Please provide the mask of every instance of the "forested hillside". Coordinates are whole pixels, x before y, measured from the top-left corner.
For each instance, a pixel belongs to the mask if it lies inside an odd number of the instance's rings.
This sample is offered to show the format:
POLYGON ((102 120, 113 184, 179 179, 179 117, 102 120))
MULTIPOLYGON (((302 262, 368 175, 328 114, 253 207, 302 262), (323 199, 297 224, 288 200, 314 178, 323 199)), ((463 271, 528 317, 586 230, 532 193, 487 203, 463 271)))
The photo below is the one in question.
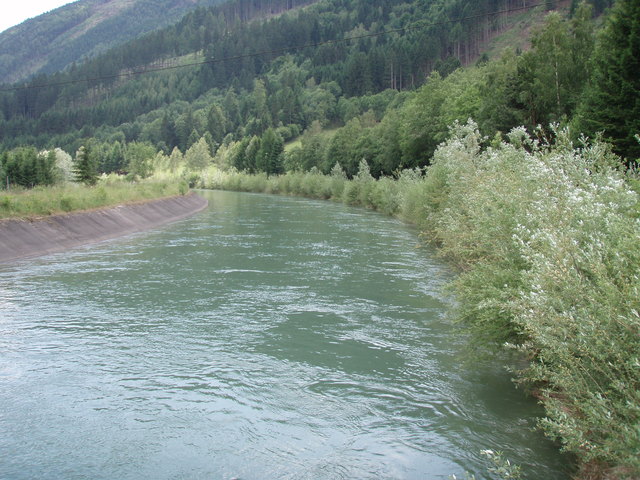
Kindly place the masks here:
MULTIPOLYGON (((24 88, 4 90, 1 97, 0 142, 7 148, 29 143, 40 148, 57 146, 72 152, 89 139, 104 144, 147 142, 169 153, 175 146, 184 151, 208 132, 210 144, 263 134, 269 128, 285 128, 279 133, 287 140, 308 128, 316 119, 321 125, 340 124, 365 110, 377 110, 378 121, 393 96, 422 85, 433 70, 444 77, 461 65, 477 58, 485 41, 528 12, 527 6, 535 5, 533 0, 512 0, 432 2, 399 1, 327 0, 305 7, 309 0, 237 1, 218 7, 197 10, 172 27, 156 31, 65 72, 35 78, 24 88), (193 67, 168 69, 153 74, 125 76, 147 68, 172 67, 195 62, 193 67), (364 108, 356 98, 379 95, 369 101, 377 104, 364 108), (246 21, 271 15, 289 8, 290 12, 262 20, 246 21)), ((108 169, 119 163, 114 161, 102 167, 108 169)))
POLYGON ((174 23, 186 13, 199 5, 203 6, 214 5, 223 0, 79 0, 34 18, 0 33, 0 83, 16 82, 36 74, 57 72, 74 63, 93 56, 145 33, 174 23))

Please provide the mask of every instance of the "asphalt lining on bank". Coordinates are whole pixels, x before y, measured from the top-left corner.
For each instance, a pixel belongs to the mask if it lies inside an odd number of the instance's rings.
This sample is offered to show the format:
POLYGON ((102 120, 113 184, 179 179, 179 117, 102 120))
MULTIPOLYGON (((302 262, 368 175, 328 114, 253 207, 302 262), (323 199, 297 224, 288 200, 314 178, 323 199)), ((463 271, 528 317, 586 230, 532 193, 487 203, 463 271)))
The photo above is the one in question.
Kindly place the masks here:
POLYGON ((9 219, 0 221, 0 263, 5 263, 24 258, 39 256, 63 251, 84 245, 95 243, 151 229, 186 218, 206 208, 208 201, 194 193, 183 196, 177 196, 144 202, 82 212, 48 216, 36 219, 9 219))

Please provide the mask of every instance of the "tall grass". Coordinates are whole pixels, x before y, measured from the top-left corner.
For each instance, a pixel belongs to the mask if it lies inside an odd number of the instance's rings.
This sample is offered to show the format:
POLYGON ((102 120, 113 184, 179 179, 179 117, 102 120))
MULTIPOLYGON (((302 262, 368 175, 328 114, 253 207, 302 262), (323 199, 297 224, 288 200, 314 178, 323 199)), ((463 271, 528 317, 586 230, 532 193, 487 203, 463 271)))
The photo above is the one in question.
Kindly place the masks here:
POLYGON ((577 455, 583 465, 606 473, 609 478, 640 478, 640 263, 640 205, 638 193, 631 187, 638 182, 616 167, 618 161, 603 142, 574 146, 566 131, 558 131, 552 141, 530 136, 522 128, 510 132, 509 140, 487 149, 474 123, 454 126, 450 139, 439 147, 426 174, 418 170, 402 172, 397 179, 374 179, 363 162, 356 177, 348 181, 338 166, 327 176, 314 171, 290 173, 277 177, 211 170, 200 177, 200 187, 299 195, 332 199, 379 210, 417 224, 427 238, 461 271, 452 284, 457 300, 457 317, 470 328, 479 342, 517 350, 528 359, 527 367, 515 373, 518 381, 533 387, 547 411, 540 424, 547 434, 560 441, 564 449, 577 455))
POLYGON ((27 190, 13 190, 0 192, 0 218, 32 217, 105 207, 127 203, 133 203, 151 199, 176 195, 185 193, 184 185, 174 179, 163 179, 147 180, 137 183, 128 182, 115 175, 104 176, 97 185, 93 187, 72 183, 50 187, 38 187, 27 190))

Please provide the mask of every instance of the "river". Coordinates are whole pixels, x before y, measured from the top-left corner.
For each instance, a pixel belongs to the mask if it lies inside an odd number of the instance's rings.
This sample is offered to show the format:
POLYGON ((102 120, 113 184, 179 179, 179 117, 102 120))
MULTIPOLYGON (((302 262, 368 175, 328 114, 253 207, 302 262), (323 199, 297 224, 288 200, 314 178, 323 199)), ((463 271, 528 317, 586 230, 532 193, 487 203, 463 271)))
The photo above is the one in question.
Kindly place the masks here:
POLYGON ((209 208, 198 215, 157 230, 54 255, 0 266, 0 479, 443 479, 469 471, 490 479, 481 449, 499 450, 523 468, 526 479, 566 479, 565 460, 539 432, 531 430, 541 412, 536 403, 514 388, 501 360, 470 361, 465 338, 445 316, 450 305, 441 288, 452 274, 418 239, 413 230, 395 219, 329 202, 230 192, 201 192, 210 200, 209 208))

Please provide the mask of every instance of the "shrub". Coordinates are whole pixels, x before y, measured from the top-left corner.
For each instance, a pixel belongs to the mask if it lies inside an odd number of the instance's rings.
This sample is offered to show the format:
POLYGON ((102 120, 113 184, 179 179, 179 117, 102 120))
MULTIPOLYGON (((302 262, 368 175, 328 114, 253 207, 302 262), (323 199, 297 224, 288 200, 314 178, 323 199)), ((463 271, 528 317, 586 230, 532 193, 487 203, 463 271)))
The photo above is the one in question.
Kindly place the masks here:
POLYGON ((1 197, 0 198, 0 207, 4 210, 10 210, 12 205, 12 200, 10 196, 6 195, 5 195, 1 197))
POLYGON ((509 141, 481 152, 481 138, 473 124, 454 127, 452 138, 438 149, 425 181, 430 186, 423 198, 428 206, 429 231, 441 245, 442 252, 464 268, 453 284, 459 303, 459 314, 477 336, 496 343, 508 342, 531 359, 530 367, 518 373, 521 381, 537 385, 548 416, 540 422, 548 434, 560 440, 566 449, 578 455, 583 462, 604 462, 637 475, 640 471, 637 453, 640 448, 640 314, 640 225, 637 220, 638 196, 618 169, 613 168, 609 148, 599 142, 574 148, 566 131, 557 131, 553 142, 536 140, 521 129, 511 132, 509 141))

